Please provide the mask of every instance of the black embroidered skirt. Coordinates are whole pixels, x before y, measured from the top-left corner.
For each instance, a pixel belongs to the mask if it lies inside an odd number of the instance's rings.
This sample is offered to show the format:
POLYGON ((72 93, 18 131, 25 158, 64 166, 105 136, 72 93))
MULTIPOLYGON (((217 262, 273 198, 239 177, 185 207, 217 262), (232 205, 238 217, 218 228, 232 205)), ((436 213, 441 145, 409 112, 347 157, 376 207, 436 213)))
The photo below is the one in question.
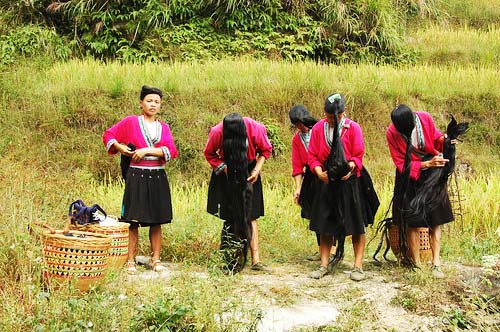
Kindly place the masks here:
POLYGON ((310 229, 317 233, 325 235, 356 235, 365 233, 365 227, 367 223, 365 204, 366 204, 360 189, 359 178, 353 176, 345 181, 337 181, 333 184, 326 184, 318 180, 317 183, 317 190, 314 199, 310 223, 310 229))
MULTIPOLYGON (((218 175, 212 172, 208 190, 207 208, 207 212, 223 220, 227 220, 231 214, 228 210, 229 201, 227 196, 231 194, 228 189, 227 177, 224 172, 220 172, 218 175)), ((255 220, 264 215, 264 205, 262 185, 260 174, 258 178, 253 185, 250 220, 255 220)), ((249 172, 255 167, 255 161, 250 163, 249 164, 249 172)))
POLYGON ((411 228, 424 227, 431 227, 448 223, 454 220, 451 203, 447 194, 445 198, 433 211, 427 211, 423 214, 417 215, 410 215, 404 212, 409 210, 408 207, 409 203, 416 195, 419 189, 421 190, 420 185, 429 173, 422 171, 418 181, 410 180, 405 196, 402 189, 403 182, 402 175, 396 170, 393 206, 392 210, 393 216, 393 222, 396 224, 400 224, 404 217, 406 220, 407 226, 411 228))
POLYGON ((152 226, 170 223, 173 217, 171 199, 171 194, 168 179, 164 169, 146 169, 131 167, 128 169, 125 187, 125 191, 122 204, 122 219, 126 220, 137 220, 138 223, 134 222, 130 225, 152 226))

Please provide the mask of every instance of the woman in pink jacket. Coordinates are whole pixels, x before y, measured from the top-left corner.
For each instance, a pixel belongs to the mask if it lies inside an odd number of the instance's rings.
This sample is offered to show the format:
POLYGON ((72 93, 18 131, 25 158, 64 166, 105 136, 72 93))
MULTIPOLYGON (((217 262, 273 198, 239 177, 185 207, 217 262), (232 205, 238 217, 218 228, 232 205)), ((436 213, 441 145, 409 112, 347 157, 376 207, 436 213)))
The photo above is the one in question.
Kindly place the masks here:
MULTIPOLYGON (((366 204, 359 181, 360 174, 363 167, 364 143, 361 127, 355 122, 345 116, 345 101, 343 96, 337 93, 327 97, 325 101, 325 118, 319 121, 312 129, 308 154, 309 167, 319 180, 319 187, 314 199, 310 225, 310 229, 320 234, 320 249, 321 263, 319 269, 311 274, 312 278, 318 279, 327 275, 331 248, 333 244, 333 238, 342 239, 346 236, 351 235, 354 249, 354 268, 350 275, 351 279, 357 281, 363 280, 365 276, 362 267, 365 244, 365 227, 367 223, 366 204), (339 169, 339 174, 332 174, 330 162, 331 154, 336 154, 333 162, 344 159, 344 164, 339 169)), ((344 245, 339 243, 338 252, 344 245)))
MULTIPOLYGON (((314 183, 316 180, 308 165, 308 149, 311 133, 311 129, 318 121, 309 112, 305 106, 299 104, 292 107, 289 111, 289 116, 291 124, 297 129, 292 139, 292 175, 295 185, 295 189, 293 195, 294 202, 300 205, 301 209, 301 218, 310 219, 314 193, 315 192, 314 183)), ((313 261, 320 259, 319 250, 314 254, 306 258, 313 261)), ((316 232, 316 240, 319 248, 320 243, 320 235, 316 232)))
MULTIPOLYGON (((441 269, 440 254, 441 232, 440 225, 450 222, 454 219, 450 202, 448 196, 434 209, 423 214, 414 214, 409 207, 410 201, 417 195, 419 190, 425 190, 422 185, 428 175, 428 168, 444 167, 449 160, 443 158, 441 153, 445 136, 436 127, 430 114, 425 112, 414 112, 406 105, 402 104, 396 107, 391 113, 392 122, 386 131, 386 136, 391 156, 396 167, 396 173, 393 204, 393 222, 399 226, 402 234, 406 234, 408 242, 404 236, 400 236, 402 252, 406 252, 405 248, 409 249, 410 258, 415 265, 420 266, 419 243, 416 227, 430 227, 430 239, 432 251, 432 274, 437 278, 443 278, 444 274, 441 269)), ((456 140, 452 140, 451 144, 456 144, 456 140)))
POLYGON ((161 272, 166 269, 161 263, 160 258, 162 235, 161 228, 162 224, 170 223, 173 218, 169 183, 165 170, 165 164, 178 155, 169 126, 165 123, 157 120, 156 116, 160 110, 162 99, 162 90, 153 87, 143 86, 140 95, 141 116, 134 115, 126 117, 104 132, 103 137, 103 142, 109 154, 112 155, 117 153, 130 158, 130 164, 127 170, 123 170, 126 180, 122 208, 122 221, 130 222, 127 272, 131 274, 137 274, 135 263, 139 235, 138 226, 148 226, 152 253, 152 267, 154 271, 161 272))
POLYGON ((207 209, 209 213, 224 220, 221 242, 221 249, 225 255, 227 268, 231 272, 238 272, 245 266, 248 247, 250 248, 252 263, 251 269, 255 271, 270 272, 270 269, 260 261, 257 219, 265 214, 261 179, 260 175, 264 162, 271 156, 272 148, 264 125, 248 117, 243 117, 237 113, 231 113, 224 117, 223 121, 211 128, 204 151, 205 158, 213 169, 209 186, 207 209))

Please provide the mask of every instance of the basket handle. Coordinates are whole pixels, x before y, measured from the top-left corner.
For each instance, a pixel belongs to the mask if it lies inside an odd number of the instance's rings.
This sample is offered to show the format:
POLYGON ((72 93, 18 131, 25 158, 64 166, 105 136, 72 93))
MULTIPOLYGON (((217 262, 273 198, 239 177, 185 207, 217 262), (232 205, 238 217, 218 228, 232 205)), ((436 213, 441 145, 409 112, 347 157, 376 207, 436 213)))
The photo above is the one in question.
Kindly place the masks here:
MULTIPOLYGON (((56 232, 56 230, 50 226, 43 222, 37 221, 32 221, 32 224, 38 226, 42 228, 48 229, 51 234, 55 234, 56 232)), ((28 226, 30 231, 34 229, 33 228, 29 226, 28 226)))

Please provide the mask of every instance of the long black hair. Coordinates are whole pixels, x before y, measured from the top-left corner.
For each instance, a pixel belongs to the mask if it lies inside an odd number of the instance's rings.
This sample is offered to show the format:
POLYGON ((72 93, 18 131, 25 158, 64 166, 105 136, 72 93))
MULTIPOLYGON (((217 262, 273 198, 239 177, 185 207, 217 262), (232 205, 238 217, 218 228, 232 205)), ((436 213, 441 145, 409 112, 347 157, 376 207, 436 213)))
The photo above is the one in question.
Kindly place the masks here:
POLYGON ((398 226, 399 228, 399 236, 400 250, 401 254, 405 260, 413 264, 413 262, 408 255, 408 244, 406 236, 406 232, 408 227, 407 220, 411 212, 409 210, 407 199, 407 193, 410 181, 411 157, 413 147, 411 140, 412 133, 415 127, 415 115, 411 109, 406 104, 401 104, 393 109, 391 113, 391 120, 394 126, 406 143, 405 157, 404 162, 401 181, 395 189, 393 200, 396 207, 400 209, 401 220, 398 226))
POLYGON ((227 166, 227 196, 229 207, 230 215, 226 221, 222 233, 221 248, 224 252, 226 268, 233 272, 239 272, 245 265, 249 245, 252 236, 250 214, 251 210, 252 184, 248 183, 247 179, 249 175, 247 153, 248 149, 247 134, 245 123, 241 115, 237 113, 231 113, 224 117, 223 122, 223 143, 224 161, 227 166))
POLYGON ((393 109, 391 113, 391 118, 392 122, 396 129, 400 134, 405 141, 406 145, 405 158, 404 162, 403 171, 404 189, 406 189, 410 178, 410 169, 412 148, 411 139, 412 132, 415 126, 415 116, 412 110, 405 104, 402 104, 393 109))
POLYGON ((350 168, 346 160, 342 142, 339 135, 339 131, 338 114, 345 112, 345 100, 343 96, 338 93, 333 94, 326 97, 324 109, 326 113, 334 115, 334 128, 330 154, 329 154, 326 167, 329 179, 332 183, 341 179, 341 178, 349 173, 350 168))

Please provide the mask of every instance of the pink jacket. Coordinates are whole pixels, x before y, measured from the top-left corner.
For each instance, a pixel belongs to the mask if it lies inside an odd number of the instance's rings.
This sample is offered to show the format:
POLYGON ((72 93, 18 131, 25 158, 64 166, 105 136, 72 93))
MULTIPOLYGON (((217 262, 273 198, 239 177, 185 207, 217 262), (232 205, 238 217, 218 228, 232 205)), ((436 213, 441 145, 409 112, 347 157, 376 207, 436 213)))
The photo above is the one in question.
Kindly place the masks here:
POLYGON ((143 160, 136 162, 132 161, 130 166, 154 166, 163 164, 171 159, 176 158, 178 154, 169 126, 165 123, 159 121, 159 134, 157 139, 151 138, 145 129, 142 116, 131 115, 126 117, 105 131, 102 138, 103 142, 107 149, 108 154, 112 155, 118 152, 113 146, 114 141, 124 144, 132 143, 138 149, 148 147, 162 148, 164 156, 159 161, 143 160))
MULTIPOLYGON (((419 118, 422 125, 425 145, 424 152, 430 155, 438 155, 443 149, 443 144, 440 139, 443 135, 436 127, 430 114, 426 112, 415 112, 419 118)), ((404 162, 406 151, 406 143, 399 132, 396 130, 395 126, 391 123, 386 132, 386 136, 391 156, 395 165, 401 174, 403 171, 404 162)), ((422 157, 414 153, 411 154, 410 171, 410 178, 417 181, 421 172, 421 167, 422 157)))
MULTIPOLYGON (((267 131, 264 125, 248 117, 244 117, 243 119, 246 126, 248 145, 247 157, 249 161, 255 160, 257 155, 263 156, 267 159, 269 158, 272 152, 272 147, 267 135, 267 131)), ((223 123, 221 122, 210 129, 207 142, 204 150, 204 154, 206 159, 213 169, 217 169, 224 164, 223 159, 224 156, 223 151, 223 123)))
MULTIPOLYGON (((364 147, 364 141, 361 127, 355 122, 347 118, 346 117, 344 126, 342 129, 340 134, 344 150, 345 157, 347 161, 353 161, 356 166, 356 174, 359 178, 365 150, 364 147)), ((312 129, 308 153, 308 163, 310 168, 313 173, 316 166, 321 166, 324 171, 325 169, 325 164, 331 149, 327 142, 327 139, 325 131, 326 119, 322 119, 316 123, 312 129)))
POLYGON ((304 142, 302 140, 300 135, 300 131, 297 131, 292 139, 292 177, 304 173, 304 169, 308 164, 308 160, 307 149, 304 142))

